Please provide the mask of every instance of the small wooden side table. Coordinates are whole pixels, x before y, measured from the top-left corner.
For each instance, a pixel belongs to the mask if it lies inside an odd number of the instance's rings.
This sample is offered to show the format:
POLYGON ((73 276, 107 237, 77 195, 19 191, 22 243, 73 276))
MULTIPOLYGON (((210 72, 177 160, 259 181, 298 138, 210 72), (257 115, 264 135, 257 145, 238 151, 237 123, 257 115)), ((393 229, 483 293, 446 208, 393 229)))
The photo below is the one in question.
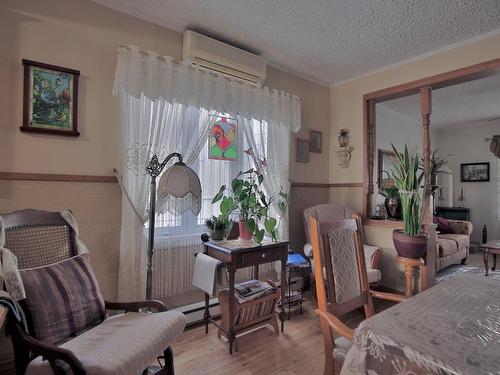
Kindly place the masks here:
POLYGON ((229 240, 221 242, 204 242, 204 253, 209 256, 222 261, 228 272, 228 305, 229 315, 227 324, 228 328, 223 327, 211 318, 209 308, 209 295, 205 292, 205 307, 204 314, 205 332, 208 333, 208 327, 210 322, 217 326, 227 337, 229 344, 229 354, 233 354, 233 345, 236 339, 235 322, 236 301, 234 288, 235 282, 235 274, 238 269, 249 267, 254 267, 254 278, 258 280, 259 265, 276 261, 281 261, 281 284, 280 291, 279 316, 281 323, 281 333, 284 329, 284 323, 286 319, 285 307, 286 275, 286 266, 288 254, 288 241, 279 242, 265 241, 260 245, 252 241, 229 240))
POLYGON ((409 258, 398 256, 397 255, 395 259, 397 263, 404 265, 405 269, 406 287, 405 292, 405 296, 410 297, 414 294, 414 269, 418 267, 420 270, 420 287, 422 291, 426 289, 427 270, 427 266, 422 258, 409 258))
POLYGON ((484 250, 483 261, 484 259, 485 272, 485 276, 488 276, 489 274, 488 257, 490 253, 493 254, 493 262, 494 260, 493 266, 491 269, 493 272, 496 268, 496 258, 497 254, 500 255, 500 240, 494 240, 480 245, 480 248, 484 250))

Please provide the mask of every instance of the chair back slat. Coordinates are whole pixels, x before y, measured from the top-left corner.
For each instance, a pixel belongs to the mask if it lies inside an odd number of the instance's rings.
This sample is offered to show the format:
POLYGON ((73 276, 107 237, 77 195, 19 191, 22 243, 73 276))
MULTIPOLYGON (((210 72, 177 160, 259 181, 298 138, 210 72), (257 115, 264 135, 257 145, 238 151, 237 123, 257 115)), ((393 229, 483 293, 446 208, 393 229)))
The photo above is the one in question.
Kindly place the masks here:
POLYGON ((350 219, 355 212, 352 208, 336 203, 330 203, 326 204, 322 204, 306 208, 303 212, 304 223, 307 241, 311 243, 310 237, 309 218, 312 217, 322 222, 331 222, 337 220, 346 218, 350 219))
POLYGON ((341 316, 364 305, 367 315, 371 315, 373 311, 371 299, 369 295, 369 287, 360 232, 360 223, 356 214, 353 219, 342 219, 330 221, 319 221, 313 217, 310 218, 311 238, 313 247, 315 267, 315 276, 317 287, 319 308, 332 313, 337 316, 341 316), (319 303, 322 296, 326 301, 319 303))
POLYGON ((51 212, 29 209, 17 211, 9 214, 2 215, 5 227, 5 246, 15 254, 18 260, 18 265, 19 269, 39 267, 58 262, 76 255, 76 251, 74 231, 62 217, 58 212, 51 212))

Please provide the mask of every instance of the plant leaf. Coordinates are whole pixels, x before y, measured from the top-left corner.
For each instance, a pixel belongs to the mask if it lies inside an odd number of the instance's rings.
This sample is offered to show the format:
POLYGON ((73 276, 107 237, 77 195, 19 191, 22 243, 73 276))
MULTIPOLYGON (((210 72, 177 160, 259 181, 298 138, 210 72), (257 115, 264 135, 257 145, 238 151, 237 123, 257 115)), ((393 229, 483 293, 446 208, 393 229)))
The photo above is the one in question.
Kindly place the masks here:
POLYGON ((254 240, 259 244, 261 244, 263 240, 265 232, 265 230, 263 229, 257 229, 255 232, 254 236, 254 240))
POLYGON ((219 191, 212 200, 212 205, 221 199, 226 188, 226 185, 222 185, 219 191))
POLYGON ((270 218, 265 220, 264 225, 265 229, 272 235, 272 232, 274 231, 274 227, 275 229, 277 223, 276 219, 272 218, 270 218))
POLYGON ((248 231, 253 233, 254 232, 256 228, 256 224, 254 219, 252 218, 249 219, 245 221, 246 228, 248 231))

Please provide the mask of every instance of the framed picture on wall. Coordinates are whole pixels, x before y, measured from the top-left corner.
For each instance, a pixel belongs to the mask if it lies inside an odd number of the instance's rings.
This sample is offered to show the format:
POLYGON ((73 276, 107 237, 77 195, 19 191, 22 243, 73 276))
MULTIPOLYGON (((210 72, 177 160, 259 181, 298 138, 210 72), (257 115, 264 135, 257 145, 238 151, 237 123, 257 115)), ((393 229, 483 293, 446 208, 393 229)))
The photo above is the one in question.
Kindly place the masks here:
POLYGON ((393 151, 384 150, 379 148, 378 153, 378 183, 379 189, 384 188, 390 187, 395 185, 395 181, 392 177, 391 172, 393 167, 395 155, 393 151))
POLYGON ((309 140, 302 138, 297 138, 296 141, 296 161, 299 162, 308 162, 309 160, 309 140))
POLYGON ((208 159, 225 160, 233 161, 238 160, 237 123, 238 125, 238 120, 224 116, 215 116, 214 121, 210 129, 208 139, 209 144, 208 151, 209 152, 208 159))
POLYGON ((315 153, 322 153, 322 132, 314 130, 310 130, 309 151, 315 153))
POLYGON ((23 59, 24 73, 23 106, 23 124, 20 128, 21 131, 26 132, 53 134, 69 136, 79 136, 77 125, 78 91, 78 80, 80 72, 75 70, 34 61, 23 59))
POLYGON ((481 162, 479 163, 462 163, 460 166, 460 170, 461 182, 488 182, 490 179, 490 162, 481 162))

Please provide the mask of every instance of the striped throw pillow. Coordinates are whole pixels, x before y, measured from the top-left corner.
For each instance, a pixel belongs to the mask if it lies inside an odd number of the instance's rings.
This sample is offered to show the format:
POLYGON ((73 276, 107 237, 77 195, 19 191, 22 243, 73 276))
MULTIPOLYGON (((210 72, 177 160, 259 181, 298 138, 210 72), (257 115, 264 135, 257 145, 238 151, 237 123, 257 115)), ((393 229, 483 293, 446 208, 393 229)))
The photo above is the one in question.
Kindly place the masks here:
POLYGON ((26 293, 26 303, 32 323, 32 335, 42 341, 57 345, 102 322, 105 318, 105 305, 97 281, 90 264, 88 254, 82 254, 48 266, 26 269, 20 271, 26 293))

